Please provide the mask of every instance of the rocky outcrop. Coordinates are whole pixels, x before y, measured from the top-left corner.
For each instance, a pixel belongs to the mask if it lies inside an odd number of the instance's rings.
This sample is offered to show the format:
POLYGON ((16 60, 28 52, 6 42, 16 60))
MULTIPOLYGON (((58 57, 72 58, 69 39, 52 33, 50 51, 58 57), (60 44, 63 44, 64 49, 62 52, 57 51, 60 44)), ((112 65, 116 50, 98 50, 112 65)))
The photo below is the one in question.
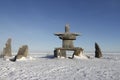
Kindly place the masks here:
POLYGON ((97 58, 101 58, 102 57, 102 53, 100 48, 98 44, 96 42, 95 45, 95 57, 97 58))
POLYGON ((9 60, 15 62, 17 58, 18 59, 19 59, 23 57, 27 57, 28 55, 28 46, 27 45, 23 45, 23 46, 19 48, 17 55, 12 59, 9 60))
POLYGON ((6 56, 11 57, 12 55, 11 47, 11 43, 12 39, 10 37, 7 41, 3 50, 3 57, 6 56))
POLYGON ((17 55, 17 59, 19 59, 23 57, 27 57, 28 55, 28 46, 27 45, 23 45, 21 48, 20 47, 17 55))

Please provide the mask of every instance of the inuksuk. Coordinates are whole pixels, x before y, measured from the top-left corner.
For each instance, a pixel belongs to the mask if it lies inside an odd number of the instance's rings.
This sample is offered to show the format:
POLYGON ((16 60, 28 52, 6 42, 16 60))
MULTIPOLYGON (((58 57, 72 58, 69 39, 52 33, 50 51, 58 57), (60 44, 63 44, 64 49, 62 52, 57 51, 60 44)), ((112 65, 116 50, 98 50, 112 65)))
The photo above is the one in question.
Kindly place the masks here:
POLYGON ((79 47, 74 47, 73 40, 76 40, 76 36, 80 36, 79 35, 78 33, 70 33, 70 28, 69 24, 66 24, 65 27, 65 33, 55 33, 55 35, 59 37, 62 41, 62 47, 56 48, 55 47, 54 53, 54 57, 66 57, 66 50, 73 51, 74 51, 74 55, 79 55, 82 51, 83 53, 83 49, 79 47))
POLYGON ((11 47, 11 43, 12 39, 10 38, 9 38, 6 43, 4 48, 3 49, 3 58, 4 56, 11 57, 12 55, 11 47))

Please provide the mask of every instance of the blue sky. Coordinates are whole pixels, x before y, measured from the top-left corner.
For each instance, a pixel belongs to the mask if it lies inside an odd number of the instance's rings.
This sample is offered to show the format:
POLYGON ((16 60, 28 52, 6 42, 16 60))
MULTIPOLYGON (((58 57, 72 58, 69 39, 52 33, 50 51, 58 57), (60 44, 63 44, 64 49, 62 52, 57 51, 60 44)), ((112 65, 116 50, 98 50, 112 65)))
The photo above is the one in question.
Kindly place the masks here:
POLYGON ((74 45, 77 47, 81 47, 86 51, 94 51, 94 43, 97 42, 101 48, 102 51, 116 52, 120 52, 120 36, 119 38, 120 30, 120 0, 0 0, 0 51, 3 48, 5 43, 8 38, 12 38, 12 48, 13 52, 17 51, 19 47, 25 44, 29 45, 29 50, 32 51, 53 51, 55 47, 61 47, 62 42, 61 41, 57 36, 54 36, 54 33, 59 32, 64 32, 64 28, 66 23, 70 24, 70 31, 73 32, 77 32, 81 34, 81 36, 77 37, 76 41, 74 41, 74 45))

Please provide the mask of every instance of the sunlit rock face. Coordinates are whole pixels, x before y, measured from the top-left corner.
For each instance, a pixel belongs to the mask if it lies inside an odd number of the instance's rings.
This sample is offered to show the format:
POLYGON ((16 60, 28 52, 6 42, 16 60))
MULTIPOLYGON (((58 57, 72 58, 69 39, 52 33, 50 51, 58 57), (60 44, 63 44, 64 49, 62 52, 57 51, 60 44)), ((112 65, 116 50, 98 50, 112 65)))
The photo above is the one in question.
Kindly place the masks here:
POLYGON ((14 62, 18 59, 20 59, 24 57, 25 59, 28 55, 28 46, 27 45, 23 45, 23 46, 19 48, 17 55, 12 59, 10 59, 10 61, 14 61, 14 62))
POLYGON ((3 49, 3 56, 6 56, 11 57, 12 56, 11 43, 12 39, 10 38, 9 38, 6 43, 4 48, 3 49))
POLYGON ((19 59, 23 57, 27 57, 28 55, 28 46, 27 45, 23 45, 23 46, 19 48, 19 50, 17 54, 17 59, 19 59))

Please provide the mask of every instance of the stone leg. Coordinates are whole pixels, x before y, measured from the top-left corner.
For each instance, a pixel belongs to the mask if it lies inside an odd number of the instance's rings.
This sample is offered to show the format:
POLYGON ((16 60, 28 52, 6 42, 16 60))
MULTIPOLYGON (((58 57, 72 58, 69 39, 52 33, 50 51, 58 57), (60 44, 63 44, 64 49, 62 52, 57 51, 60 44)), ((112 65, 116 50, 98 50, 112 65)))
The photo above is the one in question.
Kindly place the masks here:
POLYGON ((57 50, 55 48, 54 53, 54 57, 55 57, 59 56, 57 54, 57 50))
POLYGON ((74 55, 79 56, 81 51, 79 50, 75 50, 74 53, 74 55))
POLYGON ((62 56, 61 53, 60 49, 55 49, 54 52, 54 57, 61 57, 62 56))
POLYGON ((66 58, 66 50, 61 50, 61 56, 66 58))

